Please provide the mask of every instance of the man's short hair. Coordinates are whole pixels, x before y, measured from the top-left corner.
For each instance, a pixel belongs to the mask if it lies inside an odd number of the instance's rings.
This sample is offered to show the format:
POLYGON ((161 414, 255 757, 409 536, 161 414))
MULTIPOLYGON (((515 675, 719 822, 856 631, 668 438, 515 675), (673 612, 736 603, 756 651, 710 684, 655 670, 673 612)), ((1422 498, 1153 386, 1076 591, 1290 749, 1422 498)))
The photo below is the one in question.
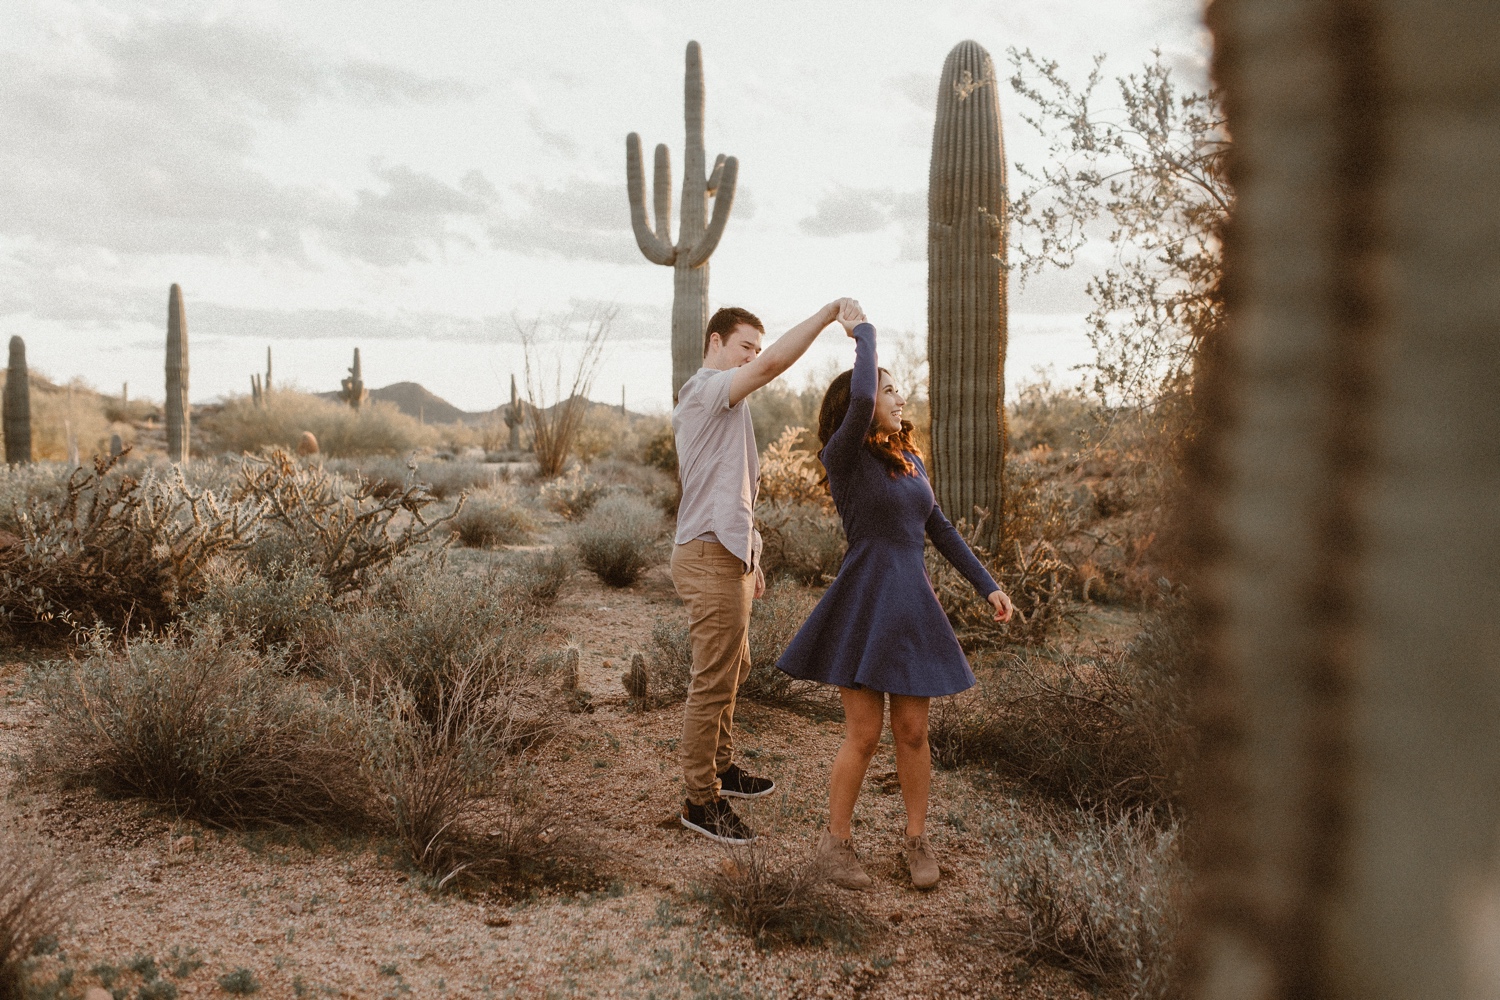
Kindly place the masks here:
POLYGON ((703 352, 706 357, 711 337, 715 334, 719 334, 722 343, 730 332, 742 324, 749 325, 764 334, 765 330, 761 321, 747 310, 737 307, 723 307, 714 313, 709 321, 705 331, 703 352))

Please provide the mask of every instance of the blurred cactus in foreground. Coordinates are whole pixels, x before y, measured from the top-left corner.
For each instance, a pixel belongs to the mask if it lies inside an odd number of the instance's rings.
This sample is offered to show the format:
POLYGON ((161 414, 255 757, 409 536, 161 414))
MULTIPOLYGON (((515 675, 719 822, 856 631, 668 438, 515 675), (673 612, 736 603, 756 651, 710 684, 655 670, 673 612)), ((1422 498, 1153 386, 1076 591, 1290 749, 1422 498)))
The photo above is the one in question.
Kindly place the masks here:
POLYGON ((639 134, 632 132, 627 137, 627 185, 633 228, 640 250, 653 263, 674 267, 674 298, 672 318, 673 402, 682 384, 702 366, 703 337, 708 321, 708 260, 721 238, 731 210, 736 186, 738 163, 736 158, 719 155, 711 172, 706 172, 704 141, 704 83, 699 43, 690 41, 686 51, 685 98, 685 157, 678 241, 674 245, 671 238, 671 173, 668 146, 659 143, 655 151, 653 203, 655 226, 647 218, 644 175, 639 134), (713 219, 707 220, 708 196, 714 195, 713 219))
POLYGON ((362 377, 362 370, 359 348, 354 348, 353 363, 349 371, 349 375, 341 381, 341 399, 352 408, 359 410, 368 397, 362 377))
POLYGON ((9 359, 3 401, 3 426, 6 463, 11 464, 29 464, 32 460, 32 436, 29 379, 24 342, 20 336, 12 336, 9 343, 9 359))
POLYGON ((189 365, 188 339, 180 285, 174 283, 170 288, 166 356, 166 389, 165 412, 167 456, 169 461, 180 464, 188 462, 190 447, 189 365))
POLYGON ((928 353, 930 369, 932 479, 938 502, 950 517, 976 520, 976 507, 988 512, 977 541, 994 549, 1004 517, 1003 453, 1005 444, 1003 386, 1007 336, 1006 293, 1006 178, 995 72, 990 55, 974 41, 964 41, 955 46, 945 61, 939 88, 929 179, 929 252, 928 353))

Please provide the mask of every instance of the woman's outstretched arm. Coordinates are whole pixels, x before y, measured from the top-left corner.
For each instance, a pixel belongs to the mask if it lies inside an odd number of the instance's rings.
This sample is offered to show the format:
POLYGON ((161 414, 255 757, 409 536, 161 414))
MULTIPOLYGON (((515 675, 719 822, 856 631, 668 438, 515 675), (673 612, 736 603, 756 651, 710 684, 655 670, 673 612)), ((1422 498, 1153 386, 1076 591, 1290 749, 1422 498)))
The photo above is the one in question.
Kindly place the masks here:
POLYGON ((823 451, 824 465, 830 469, 846 466, 856 458, 863 447, 873 417, 878 377, 876 358, 876 330, 869 322, 861 322, 850 331, 850 336, 856 341, 855 363, 852 375, 850 403, 843 421, 830 437, 823 451))
POLYGON ((925 525, 926 533, 935 547, 971 584, 982 598, 986 599, 1000 588, 975 555, 972 550, 935 503, 925 525))

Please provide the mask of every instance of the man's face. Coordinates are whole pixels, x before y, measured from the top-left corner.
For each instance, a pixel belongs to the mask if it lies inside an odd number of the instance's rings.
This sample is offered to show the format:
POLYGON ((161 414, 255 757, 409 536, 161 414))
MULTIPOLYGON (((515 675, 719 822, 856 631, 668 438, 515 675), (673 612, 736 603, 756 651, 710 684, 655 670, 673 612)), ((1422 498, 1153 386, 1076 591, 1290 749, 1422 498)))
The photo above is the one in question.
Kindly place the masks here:
POLYGON ((747 324, 741 323, 722 338, 716 334, 710 337, 709 366, 723 370, 740 367, 756 357, 761 351, 761 331, 747 324))

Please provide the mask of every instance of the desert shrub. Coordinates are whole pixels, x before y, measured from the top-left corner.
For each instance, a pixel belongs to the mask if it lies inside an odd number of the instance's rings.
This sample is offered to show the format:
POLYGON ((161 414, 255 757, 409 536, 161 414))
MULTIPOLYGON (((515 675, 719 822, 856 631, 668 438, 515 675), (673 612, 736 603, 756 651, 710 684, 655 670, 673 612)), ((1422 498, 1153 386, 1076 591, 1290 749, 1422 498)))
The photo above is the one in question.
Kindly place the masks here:
POLYGON ((27 961, 41 945, 58 932, 64 924, 65 898, 64 889, 53 866, 31 851, 23 849, 16 838, 8 836, 0 847, 0 1000, 21 1000, 30 995, 27 990, 27 961))
POLYGON ((1186 882, 1179 825, 1174 822, 1161 823, 1146 814, 1126 812, 1107 819, 1085 814, 1071 830, 1036 829, 1018 821, 1015 808, 990 814, 981 828, 996 855, 989 868, 1005 918, 999 936, 1022 956, 1071 969, 1093 983, 1121 990, 1125 996, 1147 1000, 1170 997, 1186 882))
POLYGON ((194 424, 214 451, 254 453, 268 447, 295 448, 304 430, 316 436, 321 454, 336 457, 376 454, 401 455, 421 447, 438 443, 439 432, 402 413, 394 404, 372 400, 357 411, 345 404, 302 393, 280 390, 269 395, 267 405, 258 408, 248 396, 229 399, 218 412, 206 414, 194 424))
POLYGON ((0 531, 16 535, 21 529, 21 520, 32 506, 57 507, 66 495, 66 488, 71 470, 58 463, 38 463, 29 465, 0 466, 0 531))
POLYGON ((207 574, 202 595, 188 608, 187 619, 202 622, 217 620, 228 634, 245 637, 262 650, 279 648, 291 664, 301 664, 310 654, 309 646, 327 637, 335 613, 332 593, 325 578, 310 566, 296 561, 287 563, 273 562, 259 569, 242 564, 223 564, 207 574))
POLYGON ((259 991, 261 987, 252 969, 240 967, 219 977, 217 981, 221 989, 228 993, 236 995, 250 995, 259 991))
POLYGON ((556 547, 541 551, 526 553, 510 563, 506 584, 513 594, 525 604, 538 608, 551 607, 557 600, 563 588, 572 577, 576 567, 573 554, 567 548, 556 547))
POLYGON ((675 476, 678 471, 678 462, 675 447, 675 436, 671 426, 668 422, 645 439, 641 456, 643 463, 675 476))
POLYGON ((109 648, 97 632, 81 662, 51 662, 40 675, 40 699, 51 712, 47 730, 33 757, 33 771, 73 784, 90 785, 105 793, 136 796, 161 803, 207 822, 241 825, 286 822, 348 822, 362 815, 368 800, 360 765, 363 727, 360 715, 341 699, 320 696, 302 683, 285 677, 278 661, 211 624, 173 629, 164 636, 109 648))
POLYGON ((659 510, 641 498, 622 494, 607 497, 599 502, 583 521, 571 530, 570 539, 583 566, 594 573, 606 584, 617 587, 628 586, 660 558, 663 523, 659 510))
POLYGON ((977 764, 1008 771, 1042 792, 1070 803, 1105 809, 1139 808, 1166 813, 1179 802, 1192 751, 1184 679, 1196 638, 1180 600, 1155 615, 1137 639, 1121 653, 1105 651, 1088 659, 1057 652, 1054 658, 1027 660, 1014 655, 985 677, 979 694, 939 701, 932 714, 930 734, 934 760, 942 767, 977 764))
POLYGON ((752 418, 757 447, 761 452, 778 440, 788 427, 813 428, 817 426, 819 409, 826 384, 814 386, 810 384, 800 390, 794 390, 784 384, 774 382, 755 392, 752 418))
POLYGON ((409 479, 402 488, 379 496, 369 481, 352 485, 316 464, 304 464, 284 450, 275 449, 263 456, 244 458, 234 499, 258 503, 267 521, 266 543, 277 558, 293 552, 319 572, 335 597, 365 588, 397 558, 431 538, 438 529, 463 512, 463 500, 449 514, 428 520, 427 509, 438 500, 422 486, 409 479))
POLYGON ((993 608, 977 594, 971 584, 931 545, 926 546, 925 561, 931 585, 963 648, 970 653, 1012 642, 1039 643, 1073 610, 1069 601, 1069 586, 1074 570, 1051 543, 1041 539, 1024 544, 1018 540, 1008 541, 1004 559, 975 542, 983 520, 971 527, 962 519, 955 524, 981 562, 1013 601, 1012 621, 1002 624, 993 621, 993 608))
POLYGON ((610 491, 607 485, 597 481, 580 466, 576 466, 566 474, 544 484, 539 491, 539 499, 546 507, 570 521, 580 520, 610 491))
MULTIPOLYGON (((792 678, 775 667, 775 663, 816 604, 816 596, 799 587, 783 584, 769 587, 763 598, 752 603, 750 626, 751 672, 739 689, 740 695, 758 701, 830 713, 839 711, 833 691, 827 686, 792 678)), ((649 683, 650 704, 664 704, 684 699, 691 674, 691 644, 688 626, 683 622, 662 618, 654 623, 652 631, 652 652, 649 683)))
POLYGON ((91 469, 78 468, 68 477, 61 497, 35 500, 17 514, 16 538, 0 540, 0 620, 13 631, 44 637, 99 621, 118 628, 129 624, 155 626, 169 621, 204 590, 207 569, 221 558, 246 548, 262 525, 262 508, 255 500, 233 499, 190 488, 178 473, 163 477, 149 471, 139 478, 114 471, 114 461, 99 458, 91 469))
POLYGON ((639 453, 641 445, 636 433, 636 420, 611 406, 592 404, 583 416, 573 443, 573 453, 580 462, 592 464, 601 459, 634 459, 639 453))
POLYGON ((644 497, 663 509, 675 503, 680 489, 675 477, 649 465, 613 458, 606 458, 589 464, 587 472, 593 481, 611 491, 634 493, 644 497))
POLYGON ((1066 388, 1055 385, 1048 374, 1040 373, 1036 379, 1020 384, 1007 407, 1007 437, 1010 450, 1023 453, 1040 446, 1058 450, 1075 450, 1085 446, 1092 432, 1097 431, 1103 414, 1097 401, 1079 387, 1066 388))
POLYGON ((519 544, 528 541, 537 526, 530 512, 507 493, 491 491, 470 497, 465 506, 449 523, 449 529, 462 545, 473 548, 492 548, 503 545, 519 544))
POLYGON ((397 703, 431 726, 453 710, 453 691, 483 692, 486 698, 501 690, 513 704, 516 719, 525 719, 533 737, 545 728, 553 710, 543 693, 528 683, 527 664, 543 625, 509 593, 431 568, 420 567, 388 575, 374 592, 335 617, 330 637, 315 659, 316 668, 362 698, 382 706, 397 703))
POLYGON ((759 945, 826 943, 852 947, 860 943, 876 925, 853 895, 832 886, 818 860, 787 852, 761 839, 749 845, 726 850, 722 863, 711 869, 694 891, 695 898, 723 921, 747 935, 759 945))
MULTIPOLYGON (((96 456, 108 456, 110 435, 117 432, 128 440, 133 438, 132 429, 125 425, 112 423, 106 412, 106 398, 77 379, 68 384, 56 384, 34 370, 29 375, 34 460, 64 462, 68 455, 68 441, 70 430, 82 462, 88 465, 96 456)), ((0 386, 5 382, 5 373, 0 371, 0 386)))
POLYGON ((813 452, 798 444, 810 435, 805 427, 790 426, 785 428, 777 439, 766 447, 760 458, 758 501, 811 504, 832 510, 831 496, 822 484, 824 470, 813 452))
POLYGON ((495 486, 498 481, 498 467, 487 463, 455 459, 451 460, 417 460, 415 479, 426 486, 432 495, 445 500, 456 498, 461 493, 487 489, 495 486))
POLYGON ((819 504, 800 502, 768 502, 758 504, 755 511, 757 528, 763 537, 762 566, 768 578, 786 576, 801 583, 815 585, 829 582, 837 575, 847 548, 841 522, 837 515, 819 504))
POLYGON ((526 739, 525 726, 513 713, 514 702, 494 675, 473 669, 462 672, 442 695, 435 720, 424 719, 399 704, 393 706, 396 718, 389 737, 377 754, 376 771, 387 821, 415 866, 435 880, 437 887, 478 885, 515 892, 545 884, 555 888, 589 880, 592 874, 586 842, 577 832, 576 824, 565 819, 540 796, 533 776, 512 754, 526 739))

